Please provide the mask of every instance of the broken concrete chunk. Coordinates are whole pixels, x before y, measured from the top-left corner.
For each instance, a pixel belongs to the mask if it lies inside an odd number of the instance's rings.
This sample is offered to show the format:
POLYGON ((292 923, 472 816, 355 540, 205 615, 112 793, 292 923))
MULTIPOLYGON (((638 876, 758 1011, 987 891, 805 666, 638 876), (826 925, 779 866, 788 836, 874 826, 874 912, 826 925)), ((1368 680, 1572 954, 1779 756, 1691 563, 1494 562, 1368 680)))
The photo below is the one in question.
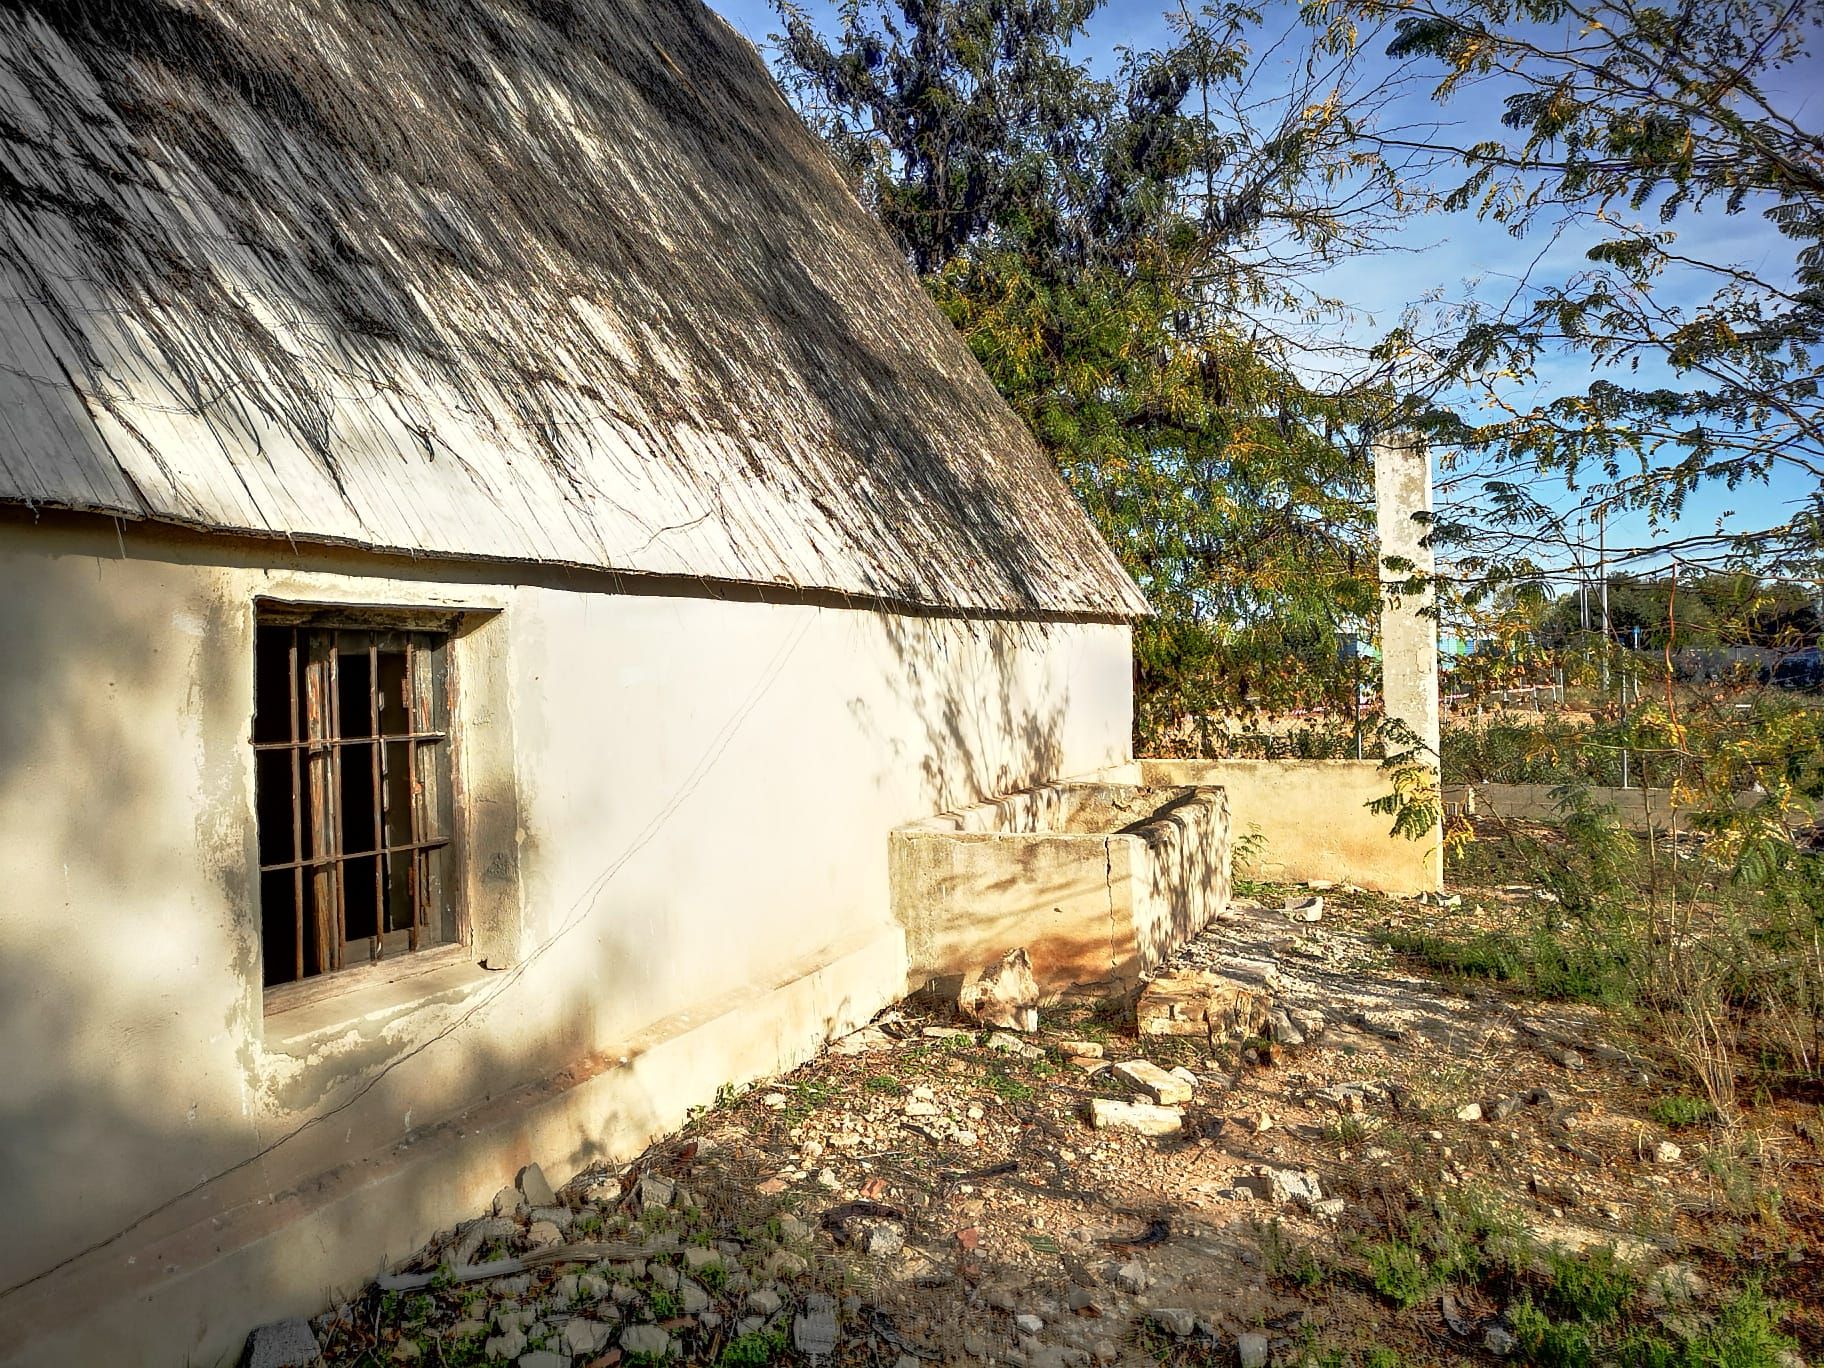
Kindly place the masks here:
POLYGON ((517 1186, 530 1208, 549 1207, 557 1204, 556 1196, 539 1165, 534 1163, 526 1166, 520 1173, 517 1186))
POLYGON ((959 990, 957 1008, 965 1018, 989 1026, 1029 1032, 1037 1028, 1037 1009, 1040 993, 1028 952, 1022 947, 1007 951, 999 961, 979 971, 965 976, 959 990))
POLYGON ((1102 1059, 1105 1054, 1105 1047, 1101 1043, 1084 1040, 1066 1040, 1058 1042, 1058 1048, 1068 1056, 1087 1059, 1102 1059))
POLYGON ((1284 911, 1287 917, 1293 920, 1308 923, 1316 923, 1322 919, 1324 908, 1324 899, 1320 894, 1303 898, 1289 897, 1285 900, 1284 911))
POLYGON ((292 1318, 256 1328, 249 1337, 246 1353, 247 1368, 311 1368, 321 1362, 321 1348, 308 1322, 302 1318, 292 1318))
POLYGON ((805 1298, 804 1309, 795 1317, 793 1325, 793 1342, 799 1352, 813 1356, 826 1356, 834 1352, 838 1338, 835 1299, 826 1294, 810 1294, 805 1298))
POLYGON ((1134 1060, 1115 1064, 1112 1072, 1127 1085, 1149 1097, 1153 1102, 1162 1106, 1173 1106, 1191 1101, 1193 1089, 1184 1082, 1147 1060, 1134 1060))
POLYGON ((1262 993, 1223 975, 1198 970, 1162 976, 1144 985, 1135 1006, 1136 1026, 1140 1035, 1179 1035, 1205 1038, 1212 1043, 1258 1035, 1266 1028, 1268 1001, 1262 993))
POLYGON ((517 1187, 507 1187, 500 1190, 493 1199, 492 1210, 496 1217, 512 1218, 521 1214, 529 1207, 524 1197, 517 1187))
POLYGON ((563 1233, 555 1223, 547 1220, 534 1221, 529 1227, 526 1236, 528 1244, 534 1248, 545 1248, 563 1243, 563 1233))
POLYGON ((1090 1124, 1097 1129, 1124 1129, 1147 1135, 1161 1136, 1178 1133, 1183 1128, 1183 1112, 1174 1107, 1097 1098, 1090 1101, 1090 1124))

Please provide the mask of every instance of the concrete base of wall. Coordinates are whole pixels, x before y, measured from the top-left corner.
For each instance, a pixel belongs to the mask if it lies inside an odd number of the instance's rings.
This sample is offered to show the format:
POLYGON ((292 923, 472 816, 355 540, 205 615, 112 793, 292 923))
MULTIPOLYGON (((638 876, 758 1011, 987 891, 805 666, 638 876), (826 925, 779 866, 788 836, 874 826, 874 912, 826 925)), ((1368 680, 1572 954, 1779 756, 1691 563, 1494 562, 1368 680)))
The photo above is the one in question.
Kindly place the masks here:
POLYGON ((289 1315, 312 1314, 413 1250, 437 1230, 473 1215, 528 1162, 537 1161, 557 1180, 598 1161, 626 1159, 687 1119, 689 1108, 708 1102, 721 1087, 787 1072, 900 996, 907 976, 903 935, 893 927, 879 928, 813 956, 801 969, 653 1025, 615 1051, 578 1060, 572 1067, 413 1134, 411 1140, 316 1176, 312 1181, 150 1240, 130 1237, 85 1257, 9 1299, 0 1315, 0 1363, 47 1368, 92 1364, 231 1364, 251 1326, 289 1315))
POLYGON ((889 840, 894 913, 906 931, 911 990, 986 967, 1011 948, 1026 947, 1040 985, 1051 992, 1082 985, 1130 982, 1204 927, 1229 902, 1230 850, 1227 799, 1221 789, 1067 782, 1045 786, 897 829, 889 840))
POLYGON ((1368 803, 1393 791, 1392 781, 1375 760, 1205 760, 1143 759, 1105 771, 1108 778, 1148 784, 1219 785, 1228 792, 1230 821, 1237 844, 1257 837, 1258 849, 1246 862, 1246 872, 1262 879, 1292 882, 1320 879, 1351 883, 1372 890, 1407 895, 1443 887, 1442 842, 1436 835, 1417 841, 1391 834, 1392 817, 1371 811, 1368 803))

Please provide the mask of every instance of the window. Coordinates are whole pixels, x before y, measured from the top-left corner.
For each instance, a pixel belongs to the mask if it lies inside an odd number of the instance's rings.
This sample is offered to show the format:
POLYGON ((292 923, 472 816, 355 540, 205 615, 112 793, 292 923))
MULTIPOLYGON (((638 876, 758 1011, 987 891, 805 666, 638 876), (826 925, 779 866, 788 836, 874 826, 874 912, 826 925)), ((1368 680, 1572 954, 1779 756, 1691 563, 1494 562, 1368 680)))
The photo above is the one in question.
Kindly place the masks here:
POLYGON ((256 623, 254 746, 265 986, 271 988, 457 939, 451 860, 451 765, 447 632, 279 621, 264 613, 256 623))

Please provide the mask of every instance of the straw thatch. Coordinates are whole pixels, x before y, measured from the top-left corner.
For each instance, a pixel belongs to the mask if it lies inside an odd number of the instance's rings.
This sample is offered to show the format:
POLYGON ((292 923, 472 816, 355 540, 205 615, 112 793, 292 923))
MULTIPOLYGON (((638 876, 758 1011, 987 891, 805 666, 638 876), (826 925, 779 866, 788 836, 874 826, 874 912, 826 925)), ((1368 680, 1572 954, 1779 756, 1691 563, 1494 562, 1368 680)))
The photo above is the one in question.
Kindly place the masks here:
POLYGON ((0 498, 243 532, 443 556, 554 563, 796 586, 963 609, 1125 615, 1145 606, 1044 458, 784 102, 752 47, 693 0, 0 0, 0 498))

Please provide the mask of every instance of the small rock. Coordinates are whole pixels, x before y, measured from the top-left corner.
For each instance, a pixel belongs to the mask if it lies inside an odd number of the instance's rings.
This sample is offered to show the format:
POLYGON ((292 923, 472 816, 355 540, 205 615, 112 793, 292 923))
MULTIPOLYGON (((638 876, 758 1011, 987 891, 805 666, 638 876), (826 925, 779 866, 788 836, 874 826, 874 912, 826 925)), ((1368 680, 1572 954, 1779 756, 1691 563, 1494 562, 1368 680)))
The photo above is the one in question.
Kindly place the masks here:
POLYGON ((923 1028, 921 1032, 922 1036, 929 1039, 975 1041, 976 1032, 953 1027, 928 1026, 923 1028))
POLYGON ((557 1198, 541 1168, 536 1162, 526 1166, 520 1173, 517 1186, 529 1207, 549 1207, 557 1204, 557 1198))
POLYGON ((1131 1260, 1112 1269, 1110 1279, 1116 1287, 1125 1292, 1136 1295, 1145 1291, 1152 1281, 1150 1273, 1146 1266, 1138 1260, 1131 1260))
POLYGON ((789 1213, 785 1213, 776 1218, 782 1241, 797 1241, 807 1239, 811 1236, 811 1227, 800 1218, 789 1213))
POLYGON ((1154 1308, 1147 1313, 1149 1320, 1172 1335, 1179 1337, 1187 1337, 1194 1333, 1196 1326, 1196 1317, 1192 1311, 1182 1308, 1154 1308))
POLYGON ((246 1351, 247 1368, 308 1368, 321 1362, 321 1348, 308 1322, 302 1318, 292 1318, 256 1328, 250 1335, 246 1351))
POLYGON ((677 1291, 682 1312, 691 1315, 697 1315, 708 1309, 712 1300, 707 1290, 696 1282, 686 1279, 680 1282, 677 1291))
POLYGON ((896 1255, 903 1250, 905 1243, 903 1234, 894 1226, 884 1223, 875 1226, 868 1231, 864 1243, 864 1249, 869 1256, 878 1258, 896 1255))
POLYGON ((804 1309, 795 1317, 793 1325, 793 1342, 799 1352, 814 1356, 825 1356, 834 1352, 838 1341, 838 1329, 835 1300, 827 1294, 814 1294, 805 1297, 804 1309))
POLYGON ((533 1222, 527 1232, 527 1241, 532 1248, 545 1248, 563 1243, 563 1233, 555 1223, 547 1220, 533 1222))
POLYGON ((561 1333, 564 1338, 564 1347, 572 1353, 599 1353, 606 1348, 610 1330, 599 1321, 593 1321, 577 1315, 564 1322, 564 1329, 561 1333))
POLYGON ((1179 1133, 1183 1127, 1183 1113, 1179 1108, 1098 1098, 1090 1100, 1089 1123, 1096 1129, 1124 1129, 1147 1135, 1160 1136, 1179 1133))
POLYGON ((983 1025, 1025 1031, 1036 1029, 1036 1009, 1040 994, 1028 952, 1022 947, 1007 952, 994 964, 965 976, 960 987, 957 1008, 964 1017, 983 1025))
POLYGON ((1198 1076, 1189 1069, 1183 1066, 1176 1066, 1168 1071, 1172 1077, 1179 1079, 1188 1087, 1194 1090, 1200 1083, 1198 1076))
MULTIPOLYGON (((401 1338, 395 1345, 390 1356, 391 1360, 396 1363, 416 1363, 422 1359, 423 1351, 415 1340, 401 1338)), ((560 1364, 560 1368, 568 1368, 567 1362, 560 1364)))
POLYGON ((1326 1031, 1328 1023, 1327 1017, 1323 1011, 1311 1008, 1289 1007, 1285 1009, 1290 1020, 1308 1039, 1319 1037, 1326 1031))
POLYGON ((1500 1326, 1492 1326, 1483 1335, 1483 1347, 1489 1353, 1497 1357, 1505 1357, 1513 1352, 1516 1345, 1515 1337, 1506 1329, 1500 1326))
POLYGON ((650 1207, 665 1208, 670 1206, 675 1196, 676 1186, 674 1181, 661 1175, 647 1174, 640 1179, 635 1191, 637 1203, 643 1209, 650 1207))
POLYGON ((1058 1042, 1058 1048, 1068 1056, 1086 1059, 1102 1059, 1105 1054, 1105 1047, 1101 1043, 1083 1040, 1067 1040, 1058 1042))
POLYGON ((1654 1145, 1652 1155, 1653 1161, 1662 1164, 1668 1164, 1677 1163, 1682 1157, 1682 1151, 1679 1146, 1668 1140, 1661 1140, 1654 1145))
POLYGON ((516 1362, 516 1368, 570 1368, 571 1356, 541 1349, 529 1352, 519 1357, 516 1362))
POLYGON ((1291 1048, 1296 1048, 1306 1044, 1306 1037, 1297 1027, 1286 1010, 1276 1008, 1269 1013, 1268 1028, 1270 1037, 1275 1043, 1291 1048))
POLYGON ((1269 1342, 1266 1335, 1255 1332, 1239 1335, 1236 1343, 1238 1360, 1240 1368, 1265 1368, 1269 1361, 1269 1342))
POLYGON ((1311 1214, 1322 1219, 1334 1221, 1340 1219, 1346 1208, 1346 1201, 1340 1197, 1322 1198, 1310 1204, 1311 1214))
POLYGON ((776 1279, 801 1276, 808 1271, 808 1263, 801 1255, 788 1250, 780 1249, 772 1252, 767 1258, 764 1265, 766 1276, 776 1279))
POLYGON ((752 1313, 762 1316, 770 1316, 777 1313, 782 1308, 782 1301, 778 1293, 770 1288, 760 1288, 749 1293, 746 1299, 746 1305, 752 1313))
POLYGON ((1040 1317, 1027 1313, 1015 1315, 1014 1322, 1017 1330, 1027 1334, 1038 1334, 1043 1328, 1044 1322, 1040 1317))
POLYGON ((527 1213, 527 1219, 532 1222, 547 1221, 557 1226, 561 1231, 568 1233, 574 1221, 574 1215, 567 1208, 553 1205, 534 1207, 527 1213))
POLYGON ((1494 1122, 1504 1122, 1516 1113, 1522 1105, 1522 1099, 1514 1095, 1506 1095, 1492 1101, 1485 1110, 1485 1114, 1494 1122))
POLYGON ((1127 1085, 1147 1096, 1157 1105, 1170 1106, 1190 1102, 1194 1088, 1146 1059, 1117 1063, 1112 1072, 1127 1085))
POLYGON ((671 1338, 667 1331, 657 1325, 635 1325, 623 1329, 620 1338, 620 1347, 628 1353, 660 1357, 668 1356, 671 1348, 671 1338))
POLYGON ((1482 1120, 1484 1114, 1482 1106, 1478 1103, 1472 1102, 1459 1107, 1456 1111, 1456 1116, 1459 1121, 1466 1122, 1477 1122, 1482 1120))
POLYGON ((680 1271, 676 1268, 660 1264, 653 1264, 649 1270, 649 1276, 654 1285, 666 1291, 675 1292, 683 1280, 680 1271))
POLYGON ((484 1354, 489 1358, 516 1359, 526 1349, 527 1337, 524 1331, 516 1327, 489 1338, 484 1345, 484 1354))
POLYGON ((1553 1062, 1569 1070, 1582 1070, 1585 1066, 1585 1062, 1581 1054, 1573 1048, 1554 1044, 1546 1046, 1543 1053, 1553 1062))
POLYGON ((462 1340, 485 1334, 488 1327, 484 1321, 466 1317, 451 1324, 444 1333, 446 1338, 452 1340, 462 1340))
POLYGON ((988 1048, 999 1052, 1013 1054, 1023 1058, 1034 1059, 1043 1057, 1045 1050, 1004 1031, 996 1031, 991 1033, 986 1043, 988 1048))
POLYGON ((763 1095, 761 1101, 764 1106, 776 1110, 783 1110, 789 1103, 788 1095, 775 1091, 763 1095))
POLYGON ((723 1256, 720 1250, 698 1246, 687 1246, 683 1252, 684 1261, 687 1268, 694 1272, 699 1272, 708 1267, 723 1265, 723 1256))
POLYGON ((1321 895, 1301 899, 1288 897, 1284 903, 1284 914, 1292 920, 1308 923, 1315 923, 1321 920, 1324 912, 1324 900, 1321 895))
POLYGON ((495 1216, 509 1218, 516 1217, 527 1209, 528 1204, 520 1191, 515 1187, 507 1187, 500 1190, 495 1196, 492 1203, 492 1210, 495 1216))

